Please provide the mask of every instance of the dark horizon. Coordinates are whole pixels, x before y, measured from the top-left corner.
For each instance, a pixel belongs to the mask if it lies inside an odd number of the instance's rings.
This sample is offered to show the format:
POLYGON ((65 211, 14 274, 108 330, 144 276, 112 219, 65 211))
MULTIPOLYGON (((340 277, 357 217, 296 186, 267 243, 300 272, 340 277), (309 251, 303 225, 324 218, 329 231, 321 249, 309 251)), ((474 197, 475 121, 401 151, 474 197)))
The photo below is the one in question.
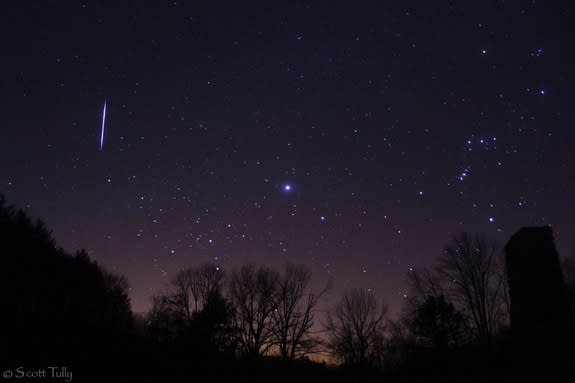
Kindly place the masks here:
MULTIPOLYGON (((420 271, 434 264, 443 252, 451 237, 448 237, 443 240, 438 240, 441 250, 436 252, 437 256, 431 259, 426 263, 408 268, 401 277, 401 283, 403 283, 406 296, 402 298, 396 306, 387 299, 389 295, 384 291, 376 291, 367 287, 368 291, 372 291, 388 305, 388 312, 387 317, 394 320, 400 318, 405 305, 405 301, 409 292, 407 282, 410 271, 415 270, 420 271)), ((346 288, 338 288, 336 279, 331 276, 323 279, 319 278, 313 278, 312 281, 314 289, 320 289, 328 283, 331 287, 324 299, 320 304, 321 311, 329 311, 334 302, 338 299, 340 294, 347 290, 355 288, 363 288, 363 286, 349 286, 346 288)), ((142 303, 140 309, 134 305, 131 283, 129 288, 131 309, 134 314, 144 316, 149 313, 152 305, 152 297, 166 293, 171 289, 174 275, 172 275, 172 279, 166 280, 162 287, 153 293, 146 297, 141 298, 142 303)), ((562 261, 572 257, 575 253, 575 248, 569 247, 566 244, 573 241, 564 240, 564 241, 557 240, 556 234, 554 237, 559 256, 562 261), (564 252, 560 250, 563 243, 564 252), (565 251, 566 249, 571 249, 571 251, 565 251)), ((88 251, 87 254, 99 263, 105 268, 115 273, 125 276, 119 269, 111 268, 104 262, 98 260, 98 257, 88 251)), ((501 240, 497 241, 498 249, 501 256, 503 256, 503 246, 509 237, 505 238, 501 235, 501 240)), ((217 262, 208 262, 201 263, 188 263, 181 268, 196 267, 208 263, 220 266, 217 262)), ((50 223, 40 217, 35 216, 27 209, 23 209, 34 219, 38 219, 44 223, 50 228, 50 223)), ((71 253, 78 251, 86 250, 86 247, 71 249, 61 246, 65 251, 71 253)), ((293 262, 286 260, 284 264, 276 264, 271 266, 280 269, 293 262)), ((270 264, 263 262, 258 263, 252 262, 247 262, 246 264, 258 266, 267 266, 270 264)), ((232 268, 227 268, 221 267, 223 271, 230 272, 243 265, 239 264, 232 268)), ((463 233, 471 233, 466 230, 451 233, 451 235, 457 235, 463 233)), ((483 231, 471 234, 486 235, 483 231)), ((61 243, 55 235, 54 238, 57 244, 61 243)), ((493 239, 497 236, 493 236, 488 239, 493 239)), ((309 266, 304 263, 297 264, 309 266)), ((554 229, 552 225, 547 225, 551 228, 554 229)), ((15 204, 14 207, 21 208, 15 204)), ((517 232, 516 230, 510 234, 517 232)))
POLYGON ((60 247, 45 224, 12 205, 0 194, 0 299, 7 309, 0 320, 0 336, 10 355, 1 361, 0 374, 3 378, 52 378, 100 381, 111 373, 120 380, 168 378, 210 377, 214 381, 267 381, 274 376, 281 381, 387 381, 391 382, 438 381, 502 382, 553 377, 567 378, 575 333, 575 254, 562 259, 558 255, 551 226, 523 227, 510 237, 503 248, 483 234, 463 233, 453 236, 445 245, 445 252, 429 268, 411 269, 407 276, 409 291, 400 316, 390 315, 385 300, 369 289, 353 287, 345 290, 326 311, 324 302, 332 287, 328 282, 322 290, 314 290, 312 270, 305 265, 287 264, 281 269, 247 263, 229 272, 212 263, 190 266, 179 271, 171 280, 169 288, 154 296, 151 309, 141 317, 130 309, 129 280, 96 262, 84 251, 69 253, 60 247))

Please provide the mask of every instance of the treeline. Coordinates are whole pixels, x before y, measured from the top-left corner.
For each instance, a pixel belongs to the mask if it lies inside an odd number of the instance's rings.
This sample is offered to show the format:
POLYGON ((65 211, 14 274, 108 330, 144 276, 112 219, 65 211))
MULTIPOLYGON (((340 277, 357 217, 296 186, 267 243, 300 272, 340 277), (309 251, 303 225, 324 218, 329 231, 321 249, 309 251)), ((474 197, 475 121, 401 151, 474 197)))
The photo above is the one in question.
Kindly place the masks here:
POLYGON ((250 264, 228 272, 213 264, 191 266, 176 273, 168 289, 152 299, 151 309, 144 316, 131 313, 127 280, 104 269, 82 251, 70 254, 59 248, 43 223, 29 218, 26 213, 8 205, 0 195, 0 296, 3 307, 0 324, 3 349, 2 368, 64 366, 76 370, 75 380, 166 380, 208 377, 213 381, 389 381, 393 382, 442 381, 490 382, 567 374, 567 361, 573 354, 575 304, 575 257, 568 258, 560 265, 550 228, 522 229, 503 248, 482 235, 462 233, 451 238, 434 266, 407 272, 409 291, 400 317, 391 320, 384 301, 366 288, 348 289, 324 315, 318 308, 332 283, 314 291, 311 272, 305 266, 288 264, 281 270, 250 264))
POLYGON ((252 360, 272 357, 290 361, 311 356, 338 364, 343 374, 374 378, 385 377, 406 380, 435 376, 439 379, 453 373, 454 379, 463 373, 486 379, 502 372, 495 363, 509 364, 509 321, 510 305, 504 259, 498 246, 483 236, 464 233, 453 237, 435 266, 421 270, 411 269, 408 274, 409 292, 400 319, 390 320, 385 302, 369 290, 359 288, 346 290, 336 304, 322 318, 317 317, 318 304, 330 285, 317 292, 310 289, 311 273, 305 266, 289 264, 281 272, 264 266, 246 265, 227 274, 216 265, 206 264, 181 270, 173 279, 169 291, 153 298, 152 310, 144 318, 144 327, 151 337, 164 344, 187 345, 192 350, 252 360))
POLYGON ((320 339, 312 330, 315 323, 317 302, 326 290, 316 293, 310 290, 311 273, 305 267, 288 264, 282 273, 270 268, 246 265, 227 276, 217 265, 206 264, 196 267, 191 267, 179 272, 172 281, 172 289, 164 295, 154 297, 152 307, 146 318, 146 327, 150 336, 163 343, 184 343, 195 344, 200 352, 223 353, 252 359, 268 355, 276 355, 285 360, 293 360, 319 351, 320 339))
POLYGON ((71 254, 57 246, 49 231, 42 221, 34 221, 23 211, 7 205, 4 197, 0 194, 0 300, 2 307, 0 318, 0 335, 3 351, 2 363, 27 361, 29 363, 44 362, 48 360, 63 360, 75 353, 74 349, 82 344, 116 337, 132 328, 133 320, 128 293, 128 281, 123 277, 109 272, 88 257, 84 250, 71 254))

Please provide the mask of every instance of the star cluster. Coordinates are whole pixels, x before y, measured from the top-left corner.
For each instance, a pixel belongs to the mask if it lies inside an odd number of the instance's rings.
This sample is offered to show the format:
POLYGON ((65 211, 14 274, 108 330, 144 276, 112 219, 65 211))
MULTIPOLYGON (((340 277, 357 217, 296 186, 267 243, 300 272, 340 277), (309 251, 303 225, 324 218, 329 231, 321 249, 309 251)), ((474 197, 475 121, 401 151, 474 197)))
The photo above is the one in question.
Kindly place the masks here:
POLYGON ((66 249, 85 248, 99 263, 128 277, 135 311, 145 311, 151 295, 161 292, 179 268, 210 261, 227 270, 250 261, 280 267, 286 262, 308 264, 318 285, 333 277, 336 292, 356 285, 376 291, 397 311, 406 295, 404 277, 407 271, 433 262, 452 233, 481 231, 502 242, 521 226, 552 224, 562 253, 572 251, 574 234, 575 163, 572 100, 574 56, 568 40, 573 8, 530 1, 442 4, 420 1, 354 5, 299 2, 253 6, 241 3, 216 6, 176 2, 119 4, 95 1, 52 3, 23 1, 9 7, 0 26, 5 37, 2 103, 4 109, 0 158, 0 188, 9 201, 44 219, 66 249), (100 152, 101 106, 106 102, 106 139, 100 152))

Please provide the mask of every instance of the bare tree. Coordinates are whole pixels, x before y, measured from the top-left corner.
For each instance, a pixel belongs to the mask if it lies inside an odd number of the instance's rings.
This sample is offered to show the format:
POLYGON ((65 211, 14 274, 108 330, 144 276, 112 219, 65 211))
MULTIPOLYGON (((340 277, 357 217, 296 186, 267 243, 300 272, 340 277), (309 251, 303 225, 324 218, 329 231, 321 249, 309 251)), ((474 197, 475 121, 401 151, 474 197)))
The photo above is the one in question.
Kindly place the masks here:
POLYGON ((384 346, 384 351, 382 354, 382 360, 381 367, 389 371, 403 367, 409 358, 416 346, 416 340, 412 333, 407 327, 403 320, 388 320, 386 324, 386 336, 384 346))
POLYGON ((407 281, 409 289, 401 320, 417 344, 438 349, 444 349, 465 343, 467 339, 468 327, 466 318, 454 305, 443 287, 438 273, 427 267, 420 270, 410 269, 407 275, 407 281))
POLYGON ((232 304, 235 310, 234 320, 238 335, 237 340, 240 351, 250 357, 258 357, 264 355, 273 345, 273 314, 275 310, 280 278, 279 274, 274 270, 264 267, 257 268, 253 265, 244 265, 239 270, 235 270, 232 274, 230 285, 230 293, 232 304))
POLYGON ((171 296, 165 295, 152 296, 152 307, 146 315, 147 328, 151 336, 161 342, 173 343, 185 335, 191 321, 182 314, 173 303, 171 296))
POLYGON ((407 273, 407 282, 409 289, 407 296, 407 305, 405 306, 405 310, 410 312, 416 309, 420 305, 426 301, 427 297, 444 295, 444 293, 441 282, 436 273, 434 273, 432 269, 424 268, 420 270, 413 268, 407 273))
POLYGON ((273 314, 273 333, 274 343, 278 346, 281 358, 292 360, 297 356, 303 356, 314 351, 320 343, 319 339, 311 334, 314 323, 315 308, 320 298, 327 290, 328 286, 318 293, 308 291, 308 286, 311 279, 311 272, 303 266, 299 265, 287 264, 279 286, 276 305, 273 314))
POLYGON ((200 311, 208 301, 209 297, 221 289, 224 275, 220 268, 212 264, 205 264, 198 266, 185 269, 178 272, 172 282, 175 291, 169 296, 173 306, 179 313, 189 320, 191 320, 194 313, 200 311))
POLYGON ((376 353, 380 348, 385 328, 385 316, 387 309, 383 303, 378 302, 372 293, 363 289, 353 289, 345 292, 341 299, 336 305, 333 311, 327 314, 326 328, 329 333, 328 347, 336 358, 346 365, 363 366, 371 364, 377 357, 376 353))
POLYGON ((478 341, 486 347, 490 347, 495 329, 504 317, 504 302, 505 274, 501 272, 503 266, 500 253, 496 243, 488 240, 484 236, 462 233, 452 238, 439 262, 436 272, 444 284, 446 295, 468 316, 478 341))

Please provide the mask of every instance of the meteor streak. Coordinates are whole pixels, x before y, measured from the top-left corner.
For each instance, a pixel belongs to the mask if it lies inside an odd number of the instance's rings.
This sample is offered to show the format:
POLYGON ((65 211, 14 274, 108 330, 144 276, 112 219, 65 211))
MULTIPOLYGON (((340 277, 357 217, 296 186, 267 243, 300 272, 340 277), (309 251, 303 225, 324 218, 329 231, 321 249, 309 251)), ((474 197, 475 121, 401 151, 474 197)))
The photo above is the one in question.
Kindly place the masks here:
POLYGON ((100 146, 100 151, 104 150, 103 149, 104 136, 105 130, 106 112, 106 100, 105 100, 103 108, 102 119, 101 129, 100 146))

